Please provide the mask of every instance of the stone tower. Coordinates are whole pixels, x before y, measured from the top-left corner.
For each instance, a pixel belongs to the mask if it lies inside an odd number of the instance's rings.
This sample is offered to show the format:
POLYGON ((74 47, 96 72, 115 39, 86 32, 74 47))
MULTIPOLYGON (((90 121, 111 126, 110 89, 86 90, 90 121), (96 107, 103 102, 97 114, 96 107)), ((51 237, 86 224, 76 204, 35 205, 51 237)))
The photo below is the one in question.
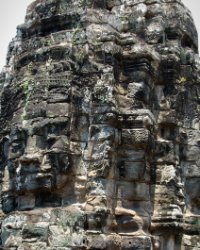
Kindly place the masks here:
POLYGON ((36 0, 28 7, 24 24, 17 27, 17 35, 9 45, 6 64, 0 76, 1 85, 0 124, 1 236, 1 249, 20 250, 187 250, 200 249, 200 70, 200 61, 198 56, 197 33, 189 11, 184 7, 180 0, 36 0))

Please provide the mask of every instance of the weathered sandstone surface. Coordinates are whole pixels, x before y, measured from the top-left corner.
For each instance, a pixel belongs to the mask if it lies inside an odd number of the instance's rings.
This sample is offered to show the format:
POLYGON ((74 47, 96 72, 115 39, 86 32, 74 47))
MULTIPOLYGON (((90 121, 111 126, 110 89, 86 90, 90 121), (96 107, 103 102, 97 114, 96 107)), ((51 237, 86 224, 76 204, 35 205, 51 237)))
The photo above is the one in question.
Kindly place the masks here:
POLYGON ((184 7, 180 0, 36 0, 28 7, 24 24, 18 26, 16 36, 9 45, 6 64, 0 76, 0 171, 1 193, 0 217, 1 221, 1 249, 20 250, 154 250, 200 250, 200 63, 198 52, 197 33, 189 11, 184 7))

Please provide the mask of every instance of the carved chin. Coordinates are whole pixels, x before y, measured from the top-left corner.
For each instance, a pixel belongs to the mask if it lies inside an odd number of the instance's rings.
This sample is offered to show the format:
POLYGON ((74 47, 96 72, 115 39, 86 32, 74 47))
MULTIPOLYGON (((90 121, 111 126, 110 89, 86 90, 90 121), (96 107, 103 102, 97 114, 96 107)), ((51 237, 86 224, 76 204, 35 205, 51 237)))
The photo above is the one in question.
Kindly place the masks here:
POLYGON ((51 190, 54 187, 52 174, 36 173, 38 174, 31 174, 24 177, 21 177, 19 178, 20 180, 17 185, 16 189, 19 191, 24 192, 30 191, 32 192, 43 189, 47 190, 51 190))
POLYGON ((20 181, 16 182, 17 183, 16 190, 20 192, 34 192, 44 190, 51 190, 60 189, 64 187, 67 181, 68 177, 67 175, 55 174, 50 173, 46 174, 42 173, 38 173, 36 174, 30 174, 24 177, 19 177, 20 181))

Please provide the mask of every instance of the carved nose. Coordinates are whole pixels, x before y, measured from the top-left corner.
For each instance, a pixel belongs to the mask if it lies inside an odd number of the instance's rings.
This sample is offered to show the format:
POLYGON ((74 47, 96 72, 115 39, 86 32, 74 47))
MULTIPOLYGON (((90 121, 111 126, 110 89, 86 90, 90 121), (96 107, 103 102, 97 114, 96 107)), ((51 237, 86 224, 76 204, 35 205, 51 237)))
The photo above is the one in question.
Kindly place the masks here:
POLYGON ((44 170, 42 171, 47 172, 52 169, 52 167, 50 163, 49 159, 47 155, 44 155, 42 162, 40 166, 41 170, 44 170))
POLYGON ((25 164, 35 163, 40 164, 42 160, 42 158, 41 154, 37 153, 29 153, 27 154, 23 154, 25 155, 21 156, 19 160, 22 165, 25 164))

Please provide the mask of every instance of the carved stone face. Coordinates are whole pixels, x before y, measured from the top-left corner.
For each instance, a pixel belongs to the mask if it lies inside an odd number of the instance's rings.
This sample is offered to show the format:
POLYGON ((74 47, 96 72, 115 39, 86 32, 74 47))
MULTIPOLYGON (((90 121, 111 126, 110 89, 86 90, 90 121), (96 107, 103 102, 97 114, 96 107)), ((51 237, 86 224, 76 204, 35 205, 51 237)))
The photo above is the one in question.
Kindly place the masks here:
POLYGON ((68 120, 67 119, 57 122, 56 121, 50 122, 42 127, 34 127, 30 135, 26 129, 15 129, 10 133, 7 157, 7 164, 4 171, 4 181, 7 185, 4 184, 2 192, 3 202, 4 211, 7 212, 7 208, 9 210, 8 198, 10 193, 15 192, 12 196, 13 202, 11 210, 16 206, 20 209, 29 209, 34 206, 34 202, 38 195, 43 192, 47 195, 63 189, 67 185, 70 165, 68 129, 68 120), (27 204, 28 199, 33 201, 27 204))
MULTIPOLYGON (((196 172, 192 175, 188 174, 189 165, 194 164, 198 170, 198 159, 194 157, 199 151, 198 139, 192 144, 190 139, 191 131, 199 131, 199 111, 197 95, 199 88, 196 83, 199 79, 198 67, 196 30, 188 12, 179 1, 118 0, 114 1, 66 1, 34 1, 28 10, 25 24, 18 27, 19 32, 13 47, 11 43, 8 59, 10 70, 4 78, 9 82, 2 91, 2 113, 3 127, 1 135, 2 153, 1 167, 2 189, 2 209, 4 213, 13 212, 13 217, 9 215, 3 220, 2 243, 7 247, 23 246, 27 244, 27 249, 35 249, 27 239, 30 234, 33 243, 38 244, 42 242, 41 249, 124 249, 151 249, 152 245, 156 249, 175 248, 180 242, 179 231, 184 232, 182 221, 186 205, 186 213, 199 214, 198 188, 193 194, 190 186, 197 186, 199 179, 196 172), (15 237, 19 240, 12 243, 12 231, 16 232, 15 237), (13 99, 13 105, 8 106, 6 99, 13 99), (12 229, 9 225, 10 221, 14 221, 12 229), (39 233, 34 234, 32 227, 39 233)), ((191 220, 187 230, 193 231, 191 220)))

